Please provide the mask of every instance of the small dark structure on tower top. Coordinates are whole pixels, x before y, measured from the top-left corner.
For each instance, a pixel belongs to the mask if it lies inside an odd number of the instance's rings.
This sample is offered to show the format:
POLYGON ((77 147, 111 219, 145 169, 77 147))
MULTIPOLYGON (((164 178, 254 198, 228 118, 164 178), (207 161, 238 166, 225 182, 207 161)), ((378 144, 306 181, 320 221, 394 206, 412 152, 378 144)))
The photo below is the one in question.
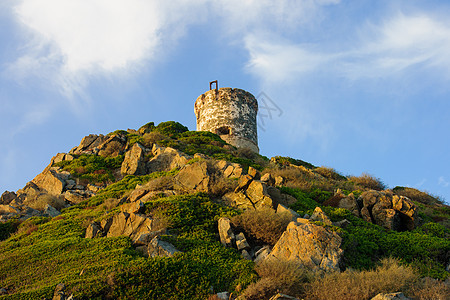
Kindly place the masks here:
POLYGON ((209 131, 219 135, 224 140, 230 144, 238 148, 248 148, 259 154, 257 135, 257 118, 258 104, 256 98, 250 93, 242 89, 224 88, 218 88, 218 80, 210 82, 210 90, 198 97, 195 103, 195 111, 197 122, 197 131, 209 131), (213 88, 214 83, 216 88, 213 88))

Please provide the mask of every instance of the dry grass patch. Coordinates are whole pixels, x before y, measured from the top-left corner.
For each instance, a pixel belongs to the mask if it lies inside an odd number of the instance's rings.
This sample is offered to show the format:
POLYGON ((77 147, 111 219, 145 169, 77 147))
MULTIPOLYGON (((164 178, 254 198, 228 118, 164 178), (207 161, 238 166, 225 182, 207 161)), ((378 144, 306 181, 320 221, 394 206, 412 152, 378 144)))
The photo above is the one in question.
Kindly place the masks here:
POLYGON ((444 282, 439 280, 433 279, 428 277, 422 279, 418 284, 413 286, 411 290, 412 295, 418 299, 423 300, 446 300, 450 298, 450 286, 444 282))
POLYGON ((342 175, 332 168, 321 166, 323 167, 318 167, 314 169, 314 173, 315 172, 319 174, 328 179, 337 180, 347 180, 347 178, 342 175))
POLYGON ((362 187, 366 189, 368 189, 380 191, 387 189, 386 188, 385 184, 378 178, 366 173, 363 173, 359 176, 350 176, 349 179, 351 181, 357 185, 362 187))
POLYGON ((229 178, 220 177, 216 177, 215 179, 209 187, 209 194, 215 197, 220 197, 226 194, 226 193, 234 191, 238 185, 238 180, 233 179, 229 178))
POLYGON ((318 278, 310 284, 306 299, 323 300, 337 299, 356 300, 370 299, 380 293, 406 292, 418 279, 418 277, 412 268, 408 266, 401 266, 398 260, 391 258, 386 258, 381 261, 381 265, 374 270, 368 271, 356 271, 348 270, 344 272, 327 274, 322 278, 318 278))
POLYGON ((173 181, 173 177, 169 176, 162 176, 149 181, 149 182, 145 184, 145 188, 146 188, 151 191, 158 191, 169 190, 173 189, 174 185, 173 181))
POLYGON ((167 139, 167 137, 159 132, 153 131, 149 133, 145 133, 143 137, 143 142, 145 147, 152 147, 153 144, 165 139, 167 139))
POLYGON ((426 205, 441 204, 443 204, 442 203, 438 198, 433 196, 428 193, 412 188, 406 187, 402 187, 396 186, 393 190, 395 194, 402 196, 404 196, 414 201, 416 201, 426 205))
POLYGON ((311 276, 310 272, 303 267, 299 262, 284 260, 269 260, 261 262, 255 266, 255 271, 257 272, 261 279, 258 281, 249 285, 243 293, 243 294, 247 300, 267 299, 279 292, 292 296, 301 297, 304 293, 305 283, 309 281, 311 276))
POLYGON ((61 210, 62 208, 66 207, 66 203, 64 198, 61 195, 60 197, 51 195, 49 194, 45 194, 39 196, 33 201, 29 203, 24 203, 26 204, 32 208, 38 210, 44 210, 47 204, 57 209, 57 210, 61 210))
POLYGON ((248 210, 241 214, 232 218, 232 222, 234 226, 243 229, 248 236, 259 241, 272 245, 276 243, 286 229, 287 226, 291 220, 291 215, 287 213, 280 213, 278 214, 273 210, 269 208, 254 210, 248 210))

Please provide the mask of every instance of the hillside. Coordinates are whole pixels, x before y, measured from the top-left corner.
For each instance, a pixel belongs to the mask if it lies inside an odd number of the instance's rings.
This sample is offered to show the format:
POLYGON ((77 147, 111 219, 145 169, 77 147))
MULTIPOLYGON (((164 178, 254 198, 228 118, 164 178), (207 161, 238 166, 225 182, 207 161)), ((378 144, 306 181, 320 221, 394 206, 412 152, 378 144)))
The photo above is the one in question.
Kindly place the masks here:
POLYGON ((315 166, 302 160, 285 157, 267 158, 246 149, 236 149, 211 132, 189 131, 184 125, 171 121, 155 125, 151 122, 136 130, 120 130, 104 135, 89 135, 67 153, 56 154, 46 169, 17 192, 4 192, 0 199, 0 299, 138 299, 371 299, 380 293, 401 292, 411 299, 448 299, 450 262, 450 208, 437 198, 424 192, 408 187, 387 188, 381 180, 369 175, 345 176, 331 168, 315 166))

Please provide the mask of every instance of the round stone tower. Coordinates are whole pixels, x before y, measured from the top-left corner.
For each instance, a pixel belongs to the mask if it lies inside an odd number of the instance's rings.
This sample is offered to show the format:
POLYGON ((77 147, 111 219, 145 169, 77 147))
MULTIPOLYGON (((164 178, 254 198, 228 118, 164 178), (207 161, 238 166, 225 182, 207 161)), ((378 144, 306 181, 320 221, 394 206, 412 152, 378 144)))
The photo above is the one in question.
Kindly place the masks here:
POLYGON ((241 89, 224 88, 210 90, 198 97, 195 103, 195 113, 197 121, 197 131, 209 131, 218 135, 226 142, 238 148, 248 148, 257 153, 259 152, 257 137, 257 119, 258 103, 254 96, 250 93, 241 89))

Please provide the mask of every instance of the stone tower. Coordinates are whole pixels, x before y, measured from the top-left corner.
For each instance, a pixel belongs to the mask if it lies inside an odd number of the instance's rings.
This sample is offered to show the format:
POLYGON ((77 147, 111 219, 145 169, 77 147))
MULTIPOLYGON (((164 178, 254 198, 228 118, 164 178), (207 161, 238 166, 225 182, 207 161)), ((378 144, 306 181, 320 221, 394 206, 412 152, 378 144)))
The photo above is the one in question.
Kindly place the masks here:
POLYGON ((195 103, 195 113, 197 121, 197 131, 209 131, 218 135, 226 142, 238 148, 248 148, 259 154, 257 135, 257 119, 258 103, 254 96, 250 93, 241 89, 223 88, 219 89, 212 89, 198 97, 195 103))

